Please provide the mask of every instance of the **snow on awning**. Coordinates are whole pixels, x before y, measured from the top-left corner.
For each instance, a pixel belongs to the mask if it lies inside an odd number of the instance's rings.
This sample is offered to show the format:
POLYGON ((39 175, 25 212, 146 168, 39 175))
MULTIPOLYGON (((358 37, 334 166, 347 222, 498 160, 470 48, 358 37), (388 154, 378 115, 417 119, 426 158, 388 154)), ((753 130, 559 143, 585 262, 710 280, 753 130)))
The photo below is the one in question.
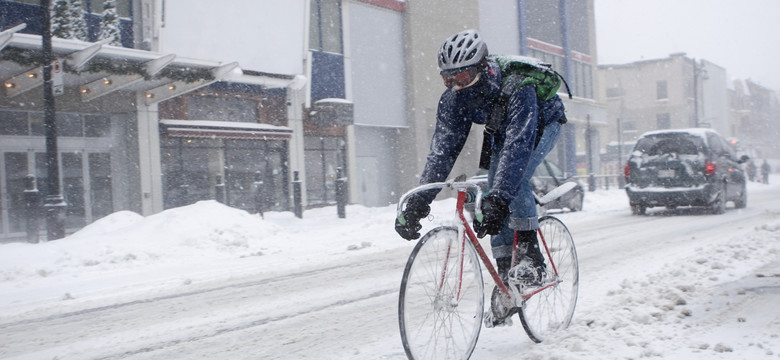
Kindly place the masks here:
POLYGON ((166 119, 160 121, 161 127, 166 135, 176 137, 211 138, 240 139, 290 139, 293 132, 291 128, 266 124, 239 122, 200 120, 182 120, 166 119))
MULTIPOLYGON (((65 88, 75 89, 81 96, 82 101, 86 102, 120 89, 144 94, 144 100, 147 105, 187 93, 216 81, 221 81, 259 85, 268 88, 300 87, 300 82, 305 82, 301 75, 270 74, 242 70, 237 62, 225 64, 218 62, 180 57, 175 54, 165 54, 108 45, 103 42, 93 43, 66 39, 52 38, 53 57, 63 63, 62 82, 65 88)), ((20 26, 0 32, 0 81, 6 90, 0 96, 13 97, 42 85, 42 66, 36 64, 40 64, 42 40, 40 35, 25 34, 18 31, 24 27, 20 26)))

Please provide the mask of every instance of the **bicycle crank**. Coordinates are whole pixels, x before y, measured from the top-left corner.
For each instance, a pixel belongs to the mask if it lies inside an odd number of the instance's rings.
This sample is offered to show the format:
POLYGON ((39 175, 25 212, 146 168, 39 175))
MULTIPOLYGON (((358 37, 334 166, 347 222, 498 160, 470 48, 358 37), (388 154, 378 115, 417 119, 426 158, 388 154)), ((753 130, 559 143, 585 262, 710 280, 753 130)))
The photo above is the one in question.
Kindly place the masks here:
POLYGON ((511 326, 512 324, 511 316, 517 313, 518 309, 514 304, 513 300, 504 295, 497 287, 494 287, 491 297, 491 310, 488 311, 484 319, 484 325, 488 328, 492 328, 498 326, 511 326))

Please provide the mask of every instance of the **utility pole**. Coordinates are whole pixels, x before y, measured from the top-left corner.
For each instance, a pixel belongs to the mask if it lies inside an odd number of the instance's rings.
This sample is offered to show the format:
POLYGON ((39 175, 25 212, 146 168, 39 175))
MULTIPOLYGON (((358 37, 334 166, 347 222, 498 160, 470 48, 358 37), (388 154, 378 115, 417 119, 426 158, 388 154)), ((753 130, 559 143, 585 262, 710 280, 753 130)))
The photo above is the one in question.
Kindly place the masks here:
POLYGON ((47 241, 62 239, 65 235, 65 212, 66 204, 61 194, 58 157, 57 131, 55 111, 55 105, 52 76, 52 64, 53 60, 51 24, 51 0, 41 0, 41 7, 43 23, 42 28, 43 72, 44 122, 45 132, 47 180, 47 194, 44 201, 44 208, 46 213, 47 231, 47 241))
POLYGON ((699 113, 699 98, 700 94, 701 80, 707 79, 707 72, 699 62, 698 64, 695 58, 693 59, 694 87, 694 97, 695 127, 699 127, 702 125, 700 120, 699 113))
POLYGON ((693 89, 694 87, 694 113, 695 127, 699 127, 699 123, 698 102, 698 68, 697 63, 695 58, 693 58, 693 62, 694 84, 693 89))
MULTIPOLYGON (((617 117, 617 134, 618 144, 617 163, 617 167, 619 175, 623 165, 622 160, 622 149, 623 145, 622 138, 622 119, 617 117)), ((625 177, 618 175, 618 184, 621 189, 625 186, 625 177)))
POLYGON ((585 132, 585 139, 587 162, 587 171, 589 179, 589 191, 595 191, 596 187, 595 175, 594 173, 593 158, 592 135, 591 118, 590 113, 586 115, 587 122, 587 126, 585 132))

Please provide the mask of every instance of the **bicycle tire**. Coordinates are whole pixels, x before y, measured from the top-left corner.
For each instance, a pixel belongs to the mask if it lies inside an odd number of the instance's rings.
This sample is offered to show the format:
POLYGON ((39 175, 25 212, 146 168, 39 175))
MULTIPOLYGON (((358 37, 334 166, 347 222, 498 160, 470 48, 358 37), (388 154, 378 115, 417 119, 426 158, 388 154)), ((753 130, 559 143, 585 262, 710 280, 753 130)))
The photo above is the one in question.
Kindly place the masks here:
POLYGON ((579 282, 578 265, 578 260, 572 236, 563 222, 552 216, 544 216, 539 219, 539 226, 550 253, 549 258, 540 240, 540 248, 546 260, 548 279, 555 279, 555 271, 552 267, 550 256, 552 258, 558 273, 557 279, 561 282, 532 296, 525 301, 519 312, 521 322, 529 338, 538 344, 554 333, 569 326, 574 313, 577 299, 579 282))
POLYGON ((405 267, 399 295, 399 326, 404 349, 409 359, 468 359, 475 348, 482 324, 484 296, 484 287, 479 259, 471 242, 465 239, 456 227, 441 226, 434 229, 424 235, 412 251, 405 267), (458 271, 462 262, 462 271, 458 271))

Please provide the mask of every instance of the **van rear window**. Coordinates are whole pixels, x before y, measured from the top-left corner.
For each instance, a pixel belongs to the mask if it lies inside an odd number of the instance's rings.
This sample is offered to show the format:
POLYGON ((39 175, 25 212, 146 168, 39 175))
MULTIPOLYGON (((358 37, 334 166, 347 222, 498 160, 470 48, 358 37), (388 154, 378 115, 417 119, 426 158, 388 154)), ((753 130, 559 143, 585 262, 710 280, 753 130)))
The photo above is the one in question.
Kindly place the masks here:
POLYGON ((650 156, 674 153, 680 155, 696 155, 701 152, 704 153, 705 146, 703 140, 699 137, 687 134, 659 134, 641 138, 637 143, 635 150, 650 156))

